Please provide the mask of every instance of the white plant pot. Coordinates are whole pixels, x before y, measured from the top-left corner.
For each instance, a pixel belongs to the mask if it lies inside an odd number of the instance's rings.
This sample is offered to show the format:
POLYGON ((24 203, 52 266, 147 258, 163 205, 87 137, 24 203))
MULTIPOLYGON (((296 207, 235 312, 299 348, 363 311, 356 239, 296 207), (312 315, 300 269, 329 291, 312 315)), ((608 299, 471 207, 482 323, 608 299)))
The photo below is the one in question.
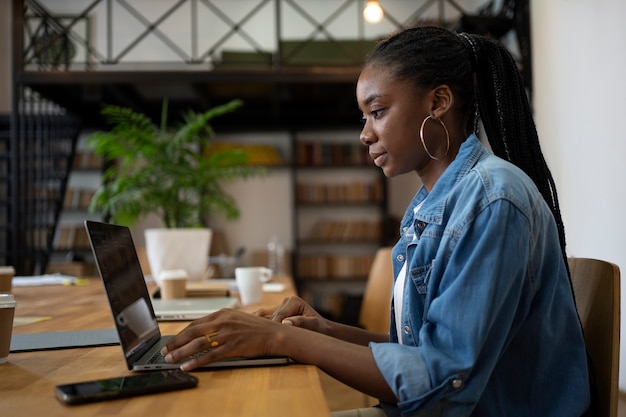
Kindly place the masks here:
POLYGON ((187 272, 188 280, 197 281, 203 279, 207 274, 209 253, 212 234, 211 229, 203 228, 151 228, 145 230, 146 251, 152 275, 157 281, 162 270, 183 269, 187 272))

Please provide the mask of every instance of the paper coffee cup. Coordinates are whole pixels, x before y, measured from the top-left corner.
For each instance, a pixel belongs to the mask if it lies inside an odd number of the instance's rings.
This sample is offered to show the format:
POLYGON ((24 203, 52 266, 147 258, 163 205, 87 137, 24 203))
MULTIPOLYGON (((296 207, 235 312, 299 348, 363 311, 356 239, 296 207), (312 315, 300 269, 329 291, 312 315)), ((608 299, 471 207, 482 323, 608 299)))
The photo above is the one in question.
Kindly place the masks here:
POLYGON ((0 266, 0 293, 7 293, 11 292, 12 288, 12 280, 15 274, 14 266, 0 266))
POLYGON ((186 285, 188 276, 186 270, 182 269, 174 269, 172 270, 163 270, 159 275, 158 280, 160 284, 161 296, 162 299, 180 299, 186 297, 186 285))
POLYGON ((5 293, 0 293, 0 364, 7 362, 9 354, 10 348, 13 324, 14 315, 16 304, 13 294, 5 293))

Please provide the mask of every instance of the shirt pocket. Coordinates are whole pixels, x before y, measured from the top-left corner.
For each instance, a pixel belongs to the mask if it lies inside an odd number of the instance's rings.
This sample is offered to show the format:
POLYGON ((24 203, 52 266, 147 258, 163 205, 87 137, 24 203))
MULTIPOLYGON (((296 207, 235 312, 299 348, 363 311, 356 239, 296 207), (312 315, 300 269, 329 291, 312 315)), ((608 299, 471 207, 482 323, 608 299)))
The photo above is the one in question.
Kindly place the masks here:
POLYGON ((432 269, 432 263, 414 268, 411 268, 410 273, 411 279, 418 293, 424 298, 428 289, 428 285, 432 269))

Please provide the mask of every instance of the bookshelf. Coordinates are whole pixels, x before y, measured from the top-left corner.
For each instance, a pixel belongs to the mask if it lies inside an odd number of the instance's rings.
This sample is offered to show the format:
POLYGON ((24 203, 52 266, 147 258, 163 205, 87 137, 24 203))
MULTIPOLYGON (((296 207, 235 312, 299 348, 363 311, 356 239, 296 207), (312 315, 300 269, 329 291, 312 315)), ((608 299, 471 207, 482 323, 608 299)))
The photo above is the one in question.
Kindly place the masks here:
POLYGON ((294 134, 294 215, 296 248, 294 252, 294 276, 301 296, 322 313, 333 319, 353 324, 358 306, 376 250, 384 244, 387 209, 386 179, 380 170, 374 166, 367 152, 367 148, 358 141, 358 130, 320 130, 316 131, 299 131, 294 134))
POLYGON ((53 241, 53 252, 45 273, 60 273, 77 276, 93 275, 95 271, 88 239, 83 223, 86 218, 97 220, 103 219, 99 214, 90 213, 88 208, 93 195, 100 186, 103 168, 103 160, 92 153, 86 146, 86 136, 81 136, 77 143, 63 203, 63 207, 53 241))

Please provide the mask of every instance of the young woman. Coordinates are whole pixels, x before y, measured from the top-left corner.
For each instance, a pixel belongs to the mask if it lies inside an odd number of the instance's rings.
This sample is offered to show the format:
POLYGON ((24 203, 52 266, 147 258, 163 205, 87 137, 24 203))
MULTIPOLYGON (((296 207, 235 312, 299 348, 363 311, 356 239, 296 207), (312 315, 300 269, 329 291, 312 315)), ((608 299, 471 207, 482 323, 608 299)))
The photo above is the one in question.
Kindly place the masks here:
POLYGON ((417 27, 398 32, 380 43, 366 62, 358 81, 356 93, 364 124, 360 137, 376 165, 389 177, 415 171, 423 184, 408 207, 400 228, 401 237, 393 249, 394 283, 389 334, 378 334, 325 320, 300 298, 287 299, 276 309, 251 315, 232 310, 222 311, 194 322, 169 343, 163 352, 171 362, 214 345, 210 351, 182 365, 188 371, 203 363, 234 356, 287 355, 299 362, 314 364, 339 380, 381 400, 381 404, 353 415, 470 416, 581 416, 590 405, 590 388, 584 341, 573 298, 565 257, 565 241, 554 182, 542 155, 527 98, 513 59, 499 43, 483 37, 455 33, 436 27, 417 27), (480 117, 485 129, 493 155, 475 136, 480 117))

